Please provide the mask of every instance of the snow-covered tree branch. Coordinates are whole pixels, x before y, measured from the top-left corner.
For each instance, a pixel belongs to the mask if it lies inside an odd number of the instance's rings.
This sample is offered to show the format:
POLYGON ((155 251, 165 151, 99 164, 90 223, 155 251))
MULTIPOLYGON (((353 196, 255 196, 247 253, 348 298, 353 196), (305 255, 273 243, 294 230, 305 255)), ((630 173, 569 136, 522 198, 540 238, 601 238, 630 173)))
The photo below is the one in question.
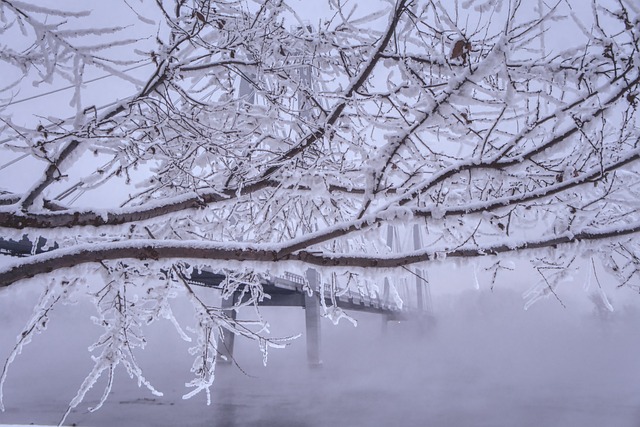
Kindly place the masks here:
MULTIPOLYGON (((99 348, 118 347, 119 358, 136 377, 146 382, 131 356, 132 346, 122 353, 123 333, 138 329, 141 316, 161 317, 160 312, 116 310, 113 301, 124 296, 124 282, 153 287, 164 273, 158 305, 167 314, 169 289, 188 287, 189 268, 225 269, 252 277, 257 304, 261 277, 285 265, 302 272, 310 266, 346 269, 389 268, 420 264, 422 269, 446 257, 479 259, 535 250, 537 255, 554 262, 558 247, 596 259, 625 286, 638 286, 640 211, 640 129, 638 119, 640 96, 640 7, 632 0, 557 1, 541 11, 520 0, 445 2, 433 0, 387 0, 363 4, 327 0, 326 14, 310 23, 287 1, 187 0, 142 2, 123 6, 138 24, 94 29, 90 12, 54 10, 17 1, 0 0, 3 39, 0 57, 3 75, 10 76, 0 87, 0 147, 4 169, 19 161, 29 162, 31 182, 5 182, 0 201, 0 228, 5 239, 48 239, 47 252, 12 261, 0 269, 0 288, 40 279, 56 296, 61 286, 78 287, 73 268, 92 268, 105 278, 97 306, 109 324, 99 348), (68 84, 72 91, 70 109, 53 105, 47 116, 20 118, 17 110, 32 83, 56 89, 68 84), (423 248, 392 254, 384 239, 387 226, 411 228, 417 224, 425 238, 423 248), (112 98, 105 89, 93 94, 90 80, 102 72, 132 88, 125 98, 112 98)), ((260 339, 192 297, 199 324, 200 377, 191 384, 198 390, 209 390, 213 376, 218 328, 260 339)), ((115 367, 112 359, 96 366, 93 375, 115 367)), ((50 296, 34 315, 50 309, 50 296)), ((553 291, 554 282, 545 279, 543 287, 553 291)))

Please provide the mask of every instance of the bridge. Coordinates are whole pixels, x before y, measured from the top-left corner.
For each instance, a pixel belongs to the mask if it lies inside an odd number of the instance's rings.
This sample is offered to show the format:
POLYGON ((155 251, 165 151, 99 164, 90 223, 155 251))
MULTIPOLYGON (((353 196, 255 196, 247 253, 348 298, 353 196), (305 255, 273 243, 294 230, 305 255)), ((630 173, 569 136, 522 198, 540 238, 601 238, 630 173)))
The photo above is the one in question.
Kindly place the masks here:
MULTIPOLYGON (((308 363, 311 367, 321 365, 320 350, 320 319, 326 315, 325 308, 336 307, 347 312, 364 312, 382 315, 385 321, 401 321, 416 319, 427 322, 432 321, 431 298, 426 273, 419 270, 413 271, 416 283, 398 282, 392 284, 393 278, 386 277, 382 279, 382 293, 377 285, 371 288, 343 289, 332 294, 329 286, 323 286, 320 274, 314 269, 308 269, 304 276, 287 272, 281 277, 272 277, 261 282, 266 297, 257 303, 261 306, 292 307, 302 307, 305 311, 305 331, 308 363)), ((24 235, 21 241, 0 238, 0 254, 22 257, 29 256, 55 249, 59 245, 47 246, 45 239, 39 238, 32 242, 24 235)), ((223 291, 226 275, 206 270, 194 270, 187 280, 188 284, 223 291)), ((237 318, 237 308, 242 302, 243 294, 237 290, 230 298, 222 299, 221 307, 234 322, 237 318)), ((235 335, 228 332, 221 341, 219 347, 223 362, 232 363, 235 335)), ((397 230, 390 226, 387 238, 387 242, 392 249, 401 250, 397 247, 401 242, 397 230)), ((419 244, 413 229, 414 245, 419 244)))
MULTIPOLYGON (((368 293, 349 289, 331 296, 328 286, 321 286, 321 277, 315 269, 308 269, 305 277, 288 272, 281 277, 276 277, 262 282, 264 292, 268 297, 257 303, 261 306, 302 307, 305 311, 305 333, 307 349, 307 359, 310 366, 321 366, 320 347, 320 322, 325 307, 335 306, 345 311, 358 311, 383 315, 385 321, 402 321, 412 319, 430 320, 430 311, 425 310, 426 306, 424 298, 415 301, 422 302, 411 306, 404 299, 402 306, 390 298, 391 294, 389 280, 385 279, 383 295, 375 291, 368 293)), ((202 270, 193 272, 187 283, 222 290, 225 275, 202 270)), ((225 334, 219 347, 224 363, 232 363, 235 334, 225 334)), ((240 292, 235 292, 230 298, 222 300, 222 310, 229 310, 228 316, 235 321, 237 317, 237 312, 234 307, 241 304, 243 296, 240 292)))

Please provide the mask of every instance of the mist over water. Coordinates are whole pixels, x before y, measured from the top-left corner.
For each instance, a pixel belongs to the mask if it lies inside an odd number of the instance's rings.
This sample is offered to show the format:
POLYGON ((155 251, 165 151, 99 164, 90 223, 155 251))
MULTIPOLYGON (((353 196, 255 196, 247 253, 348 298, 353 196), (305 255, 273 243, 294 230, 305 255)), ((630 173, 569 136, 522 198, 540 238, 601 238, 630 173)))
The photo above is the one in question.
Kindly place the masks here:
MULTIPOLYGON (((436 323, 384 322, 379 315, 355 313, 360 325, 322 323, 322 368, 308 368, 304 336, 294 341, 287 349, 270 349, 268 366, 262 366, 262 357, 255 343, 239 338, 236 342, 236 366, 219 366, 210 407, 203 396, 183 401, 192 360, 169 322, 159 322, 148 329, 148 347, 138 357, 148 379, 166 395, 156 398, 120 372, 107 405, 93 414, 86 409, 98 402, 105 381, 100 382, 68 419, 68 424, 100 426, 125 425, 152 426, 419 426, 638 426, 640 422, 640 353, 639 310, 623 304, 608 316, 567 303, 566 309, 554 300, 542 301, 525 312, 520 292, 506 290, 469 291, 436 302, 436 323)), ((6 413, 0 413, 0 423, 56 424, 92 364, 86 349, 101 331, 90 324, 91 307, 80 304, 60 311, 44 334, 36 338, 15 363, 7 381, 5 393, 6 413)), ((0 293, 3 327, 0 334, 0 348, 6 357, 24 318, 7 315, 10 306, 18 313, 29 304, 29 298, 0 293)), ((270 321, 273 337, 304 333, 304 311, 300 308, 264 308, 261 313, 270 321)))

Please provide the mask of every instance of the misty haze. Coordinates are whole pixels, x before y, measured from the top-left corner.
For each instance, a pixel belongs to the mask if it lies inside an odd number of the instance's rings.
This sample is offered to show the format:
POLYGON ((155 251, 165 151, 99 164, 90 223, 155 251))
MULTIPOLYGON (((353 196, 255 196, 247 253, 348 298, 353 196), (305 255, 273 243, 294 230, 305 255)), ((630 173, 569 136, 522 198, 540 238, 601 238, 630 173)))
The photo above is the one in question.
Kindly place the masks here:
MULTIPOLYGON (((217 369, 211 407, 201 398, 182 400, 181 380, 188 374, 189 361, 185 345, 175 333, 167 333, 168 322, 157 323, 148 331, 149 346, 138 355, 149 379, 166 394, 163 398, 146 395, 121 372, 108 403, 94 414, 80 408, 69 417, 67 424, 103 426, 122 425, 155 426, 328 426, 427 425, 460 426, 636 426, 639 418, 638 401, 640 334, 636 325, 640 318, 638 307, 624 306, 614 315, 604 320, 585 300, 569 300, 567 310, 552 301, 545 301, 524 312, 521 293, 501 288, 496 290, 468 290, 453 298, 442 297, 438 306, 437 324, 389 323, 385 329, 380 315, 360 314, 357 329, 345 321, 336 326, 327 321, 322 323, 322 368, 308 368, 303 336, 284 349, 271 350, 266 367, 252 342, 238 340, 235 355, 239 367, 223 365, 217 369)), ((98 331, 87 326, 77 330, 93 312, 87 304, 53 318, 49 331, 24 350, 6 386, 10 392, 2 422, 54 424, 92 364, 85 351, 98 331)), ((263 312, 279 335, 304 333, 304 312, 299 308, 263 308, 263 312)), ((24 318, 3 315, 2 348, 10 348, 24 318)), ((32 302, 26 296, 4 295, 1 301, 3 310, 22 308, 26 314, 32 302)), ((85 401, 87 406, 96 405, 102 390, 91 390, 85 401)))

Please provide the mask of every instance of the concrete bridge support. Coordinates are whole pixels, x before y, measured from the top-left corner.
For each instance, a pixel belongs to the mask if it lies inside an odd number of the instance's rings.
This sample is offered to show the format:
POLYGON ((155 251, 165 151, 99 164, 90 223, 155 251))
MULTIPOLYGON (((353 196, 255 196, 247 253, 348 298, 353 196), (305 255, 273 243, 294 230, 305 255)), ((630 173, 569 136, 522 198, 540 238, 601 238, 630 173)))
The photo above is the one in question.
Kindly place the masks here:
POLYGON ((321 366, 322 362, 320 356, 321 324, 320 326, 321 314, 321 310, 320 297, 317 291, 319 286, 320 276, 318 272, 314 269, 308 269, 306 272, 306 277, 310 287, 314 290, 312 296, 305 292, 304 297, 305 320, 306 332, 307 359, 310 366, 315 367, 321 366))
MULTIPOLYGON (((223 338, 218 340, 218 351, 220 356, 219 363, 226 364, 231 364, 233 359, 233 352, 235 339, 235 335, 229 331, 224 331, 224 335, 223 338)), ((240 295, 239 293, 234 293, 229 298, 221 300, 221 307, 224 313, 228 315, 234 322, 237 318, 237 311, 232 309, 240 295)))

